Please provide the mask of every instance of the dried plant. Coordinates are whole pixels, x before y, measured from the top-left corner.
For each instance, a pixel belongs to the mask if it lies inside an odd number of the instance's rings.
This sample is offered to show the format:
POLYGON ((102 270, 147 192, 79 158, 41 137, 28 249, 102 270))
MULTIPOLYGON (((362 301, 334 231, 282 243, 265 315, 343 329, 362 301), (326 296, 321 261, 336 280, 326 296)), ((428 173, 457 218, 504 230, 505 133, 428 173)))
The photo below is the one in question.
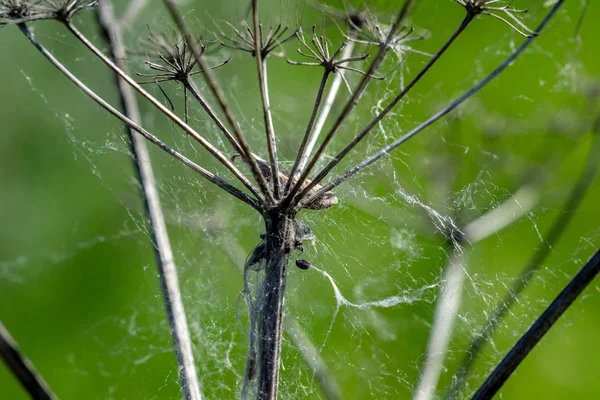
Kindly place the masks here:
MULTIPOLYGON (((150 29, 146 47, 126 53, 120 44, 126 24, 140 11, 134 0, 121 21, 113 16, 110 1, 70 0, 0 0, 0 24, 17 26, 42 55, 88 96, 125 125, 136 155, 142 138, 170 155, 229 195, 253 209, 263 218, 265 230, 258 245, 252 250, 243 265, 244 285, 242 296, 248 308, 248 353, 241 386, 241 398, 274 399, 278 398, 283 330, 290 330, 292 337, 304 338, 300 329, 291 319, 284 321, 284 299, 288 266, 298 253, 304 252, 304 242, 314 239, 311 227, 297 218, 302 209, 324 212, 339 203, 334 190, 353 176, 363 171, 454 110, 506 69, 536 38, 563 4, 563 0, 556 2, 535 30, 528 28, 518 16, 528 10, 514 9, 509 2, 498 0, 454 0, 465 9, 464 19, 434 55, 411 46, 426 36, 416 34, 410 19, 415 1, 405 0, 389 24, 379 21, 368 9, 339 11, 313 2, 317 8, 335 20, 344 35, 340 44, 314 25, 309 38, 299 26, 293 29, 280 24, 265 29, 261 23, 258 0, 252 0, 248 18, 239 26, 227 22, 217 25, 217 42, 229 51, 248 53, 255 61, 266 147, 262 149, 252 148, 248 132, 239 122, 213 70, 229 63, 233 56, 219 56, 218 61, 207 57, 205 39, 194 34, 173 0, 162 0, 175 25, 166 35, 150 29), (331 178, 330 173, 385 120, 479 15, 499 20, 524 37, 524 41, 488 76, 413 129, 331 178), (269 90, 267 68, 269 57, 284 55, 290 65, 322 67, 323 73, 314 104, 289 173, 282 167, 269 90), (88 87, 53 55, 33 34, 30 25, 38 20, 57 20, 116 75, 122 103, 121 109, 117 109, 88 87), (403 83, 370 121, 360 121, 362 128, 346 145, 321 168, 331 145, 372 83, 385 78, 384 61, 395 53, 394 68, 401 68, 405 58, 412 54, 427 56, 427 62, 407 84, 403 83), (137 110, 134 90, 220 163, 227 175, 217 174, 194 162, 145 128, 137 110), (75 26, 77 14, 98 5, 98 18, 112 56, 107 55, 75 26), (225 149, 215 145, 195 128, 190 118, 190 93, 228 145, 225 149), (160 83, 173 82, 183 88, 184 113, 177 112, 171 101, 169 108, 143 87, 155 85, 167 96, 160 83), (146 71, 129 74, 125 54, 144 54, 146 71), (294 38, 301 61, 295 60, 288 49, 294 38), (347 89, 349 98, 344 102, 338 90, 342 82, 347 89), (341 107, 336 117, 330 118, 335 102, 341 107), (328 130, 323 132, 326 120, 330 122, 328 130), (239 157, 244 167, 234 164, 239 157)), ((178 359, 183 398, 202 399, 175 267, 150 166, 142 164, 145 157, 135 156, 152 231, 166 307, 173 336, 173 346, 178 359)), ((442 227, 455 251, 448 263, 448 272, 460 261, 460 243, 473 242, 490 233, 481 234, 481 221, 472 221, 461 228, 449 223, 442 227)), ((339 398, 338 390, 332 382, 314 347, 303 338, 304 358, 330 399, 339 398)), ((425 375, 432 374, 415 391, 415 398, 432 399, 443 360, 436 359, 435 365, 425 367, 425 375)), ((295 263, 302 270, 311 269, 311 261, 296 258, 295 263)), ((434 349, 444 352, 444 340, 434 349)))

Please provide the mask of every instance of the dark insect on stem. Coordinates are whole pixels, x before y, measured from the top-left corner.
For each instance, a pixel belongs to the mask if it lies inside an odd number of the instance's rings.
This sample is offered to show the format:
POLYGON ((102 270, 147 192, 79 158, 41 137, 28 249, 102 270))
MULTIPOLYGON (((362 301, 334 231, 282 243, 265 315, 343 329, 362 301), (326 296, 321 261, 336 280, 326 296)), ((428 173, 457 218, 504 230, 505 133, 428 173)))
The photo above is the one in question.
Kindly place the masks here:
POLYGON ((295 261, 295 265, 299 268, 303 270, 307 270, 313 266, 307 261, 302 259, 299 259, 295 261))

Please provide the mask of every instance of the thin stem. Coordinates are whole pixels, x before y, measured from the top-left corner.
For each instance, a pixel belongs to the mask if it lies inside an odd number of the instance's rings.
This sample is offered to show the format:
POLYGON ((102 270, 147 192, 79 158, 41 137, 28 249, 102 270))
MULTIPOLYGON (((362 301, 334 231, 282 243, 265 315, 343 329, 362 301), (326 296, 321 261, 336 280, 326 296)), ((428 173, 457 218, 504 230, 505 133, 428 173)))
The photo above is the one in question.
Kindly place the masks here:
POLYGON ((254 33, 254 54, 256 62, 263 112, 264 123, 267 139, 267 145, 271 166, 274 196, 277 201, 280 197, 280 183, 279 168, 277 154, 276 141, 271 110, 268 87, 267 66, 266 56, 263 60, 263 55, 261 45, 262 35, 259 18, 258 5, 258 0, 252 0, 252 14, 254 33))
MULTIPOLYGON (((305 167, 308 160, 320 135, 338 94, 346 71, 338 70, 332 83, 327 96, 323 104, 321 112, 315 124, 314 129, 303 154, 298 164, 298 170, 302 171, 305 167)), ((355 42, 352 40, 356 37, 357 33, 356 29, 351 29, 349 34, 350 38, 341 56, 341 59, 350 58, 355 47, 355 42)))
POLYGON ((116 73, 164 114, 207 150, 229 170, 233 173, 236 178, 250 190, 257 198, 262 199, 262 197, 251 183, 235 165, 219 150, 187 124, 178 116, 166 107, 143 88, 126 73, 119 68, 76 28, 70 21, 65 24, 69 30, 89 49, 116 73))
POLYGON ((40 374, 37 371, 31 362, 21 351, 17 343, 13 338, 8 330, 0 320, 0 357, 4 362, 6 366, 18 380, 26 391, 28 392, 32 399, 39 400, 57 400, 56 396, 40 374))
POLYGON ((421 375, 417 388, 413 393, 413 400, 432 400, 443 366, 445 356, 461 301, 466 273, 467 255, 462 243, 467 243, 471 246, 489 236, 498 232, 518 220, 536 204, 539 197, 532 188, 527 185, 520 189, 512 196, 493 210, 470 222, 455 236, 450 237, 451 247, 451 254, 448 258, 441 289, 436 304, 421 375))
POLYGON ((285 293, 288 257, 285 250, 285 244, 288 240, 291 222, 287 216, 276 211, 266 215, 266 263, 264 280, 256 297, 258 302, 255 316, 258 320, 258 350, 257 400, 276 400, 278 395, 279 373, 281 358, 281 349, 284 295, 285 293))
POLYGON ((311 159, 307 166, 294 186, 283 201, 284 205, 291 204, 298 192, 303 186, 303 184, 338 130, 354 108, 370 82, 373 78, 373 75, 385 57, 388 51, 388 47, 409 11, 410 7, 414 1, 406 0, 397 17, 391 27, 385 42, 380 47, 378 52, 375 58, 364 75, 357 88, 348 101, 326 136, 323 142, 311 159))
MULTIPOLYGON (((125 125, 139 182, 151 233, 150 237, 155 253, 161 285, 162 293, 173 342, 173 349, 177 360, 182 392, 185 399, 196 400, 202 399, 198 377, 195 366, 191 339, 180 289, 177 271, 169 238, 146 142, 144 138, 130 127, 125 125)), ((123 71, 127 71, 127 66, 124 61, 126 57, 126 51, 122 43, 122 32, 119 24, 115 23, 115 17, 111 2, 106 0, 99 3, 97 10, 97 18, 103 34, 108 44, 112 59, 123 71)), ((122 79, 115 75, 119 95, 124 114, 134 122, 140 124, 141 120, 134 90, 122 79)))
POLYGON ((492 398, 521 363, 562 315, 572 304, 575 300, 587 287, 600 272, 600 250, 598 250, 587 263, 569 283, 546 309, 543 313, 513 347, 478 390, 472 398, 474 400, 486 400, 492 398))
POLYGON ((384 119, 387 115, 410 91, 431 68, 441 57, 473 20, 474 15, 468 13, 457 29, 425 66, 413 79, 376 117, 327 165, 299 195, 298 198, 301 198, 317 184, 322 181, 337 164, 348 154, 352 151, 357 144, 361 142, 364 137, 378 124, 384 119))
POLYGON ((239 144, 216 114, 212 109, 200 92, 197 87, 191 79, 189 79, 182 82, 185 90, 190 92, 209 116, 214 122, 234 148, 241 155, 243 151, 239 144))
POLYGON ((484 346, 495 331, 499 324, 521 295, 551 252, 555 245, 561 238, 584 198, 596 175, 600 166, 600 118, 596 123, 596 130, 593 134, 594 138, 587 157, 586 164, 562 208, 564 211, 552 225, 546 237, 544 245, 537 250, 521 272, 516 282, 509 290, 502 301, 496 308, 468 348, 465 356, 461 363, 451 386, 446 396, 448 400, 456 397, 464 384, 476 359, 484 346))
POLYGON ((270 190, 265 176, 259 167, 254 157, 234 115, 230 109, 220 88, 214 77, 210 71, 210 67, 202 56, 196 42, 193 37, 175 3, 170 0, 163 0, 164 4, 178 28, 183 35, 187 44, 192 51, 193 56, 201 69, 210 89, 217 100, 221 109, 228 121, 242 150, 241 156, 248 165, 263 194, 272 205, 276 202, 270 190))
MULTIPOLYGON (((330 370, 325 362, 320 355, 319 350, 311 340, 307 333, 293 316, 286 313, 282 328, 292 344, 301 355, 304 362, 319 384, 327 400, 342 400, 341 390, 330 370)), ((243 275, 244 271, 244 264, 246 257, 246 253, 235 236, 227 232, 223 232, 222 237, 222 241, 224 242, 223 249, 227 255, 240 271, 243 275)))
MULTIPOLYGON (((303 168, 302 164, 302 160, 307 160, 308 156, 312 150, 307 148, 307 142, 311 134, 320 105, 327 81, 331 73, 329 69, 325 69, 319 87, 317 95, 306 131, 299 148, 297 156, 290 174, 290 178, 287 183, 285 193, 289 192, 291 186, 297 172, 303 168)), ((341 71, 337 73, 342 73, 341 71)))
MULTIPOLYGON (((357 173, 368 167, 434 123, 458 107, 458 106, 471 97, 504 71, 507 67, 511 65, 514 61, 539 35, 535 35, 526 39, 513 53, 492 72, 481 81, 437 113, 406 134, 382 149, 373 155, 368 157, 364 160, 354 167, 344 172, 323 187, 311 196, 301 201, 295 208, 298 209, 310 202, 341 184, 357 173)), ((559 0, 548 13, 536 30, 536 32, 541 32, 565 1, 559 0)))
POLYGON ((199 166, 167 145, 159 139, 137 124, 132 121, 108 103, 85 85, 63 65, 40 43, 35 38, 31 31, 24 25, 19 25, 19 27, 32 44, 59 70, 70 80, 87 95, 95 101, 102 107, 112 114, 124 123, 144 136, 149 141, 157 146, 211 182, 223 189, 230 194, 256 209, 260 211, 260 205, 257 201, 219 177, 199 166))

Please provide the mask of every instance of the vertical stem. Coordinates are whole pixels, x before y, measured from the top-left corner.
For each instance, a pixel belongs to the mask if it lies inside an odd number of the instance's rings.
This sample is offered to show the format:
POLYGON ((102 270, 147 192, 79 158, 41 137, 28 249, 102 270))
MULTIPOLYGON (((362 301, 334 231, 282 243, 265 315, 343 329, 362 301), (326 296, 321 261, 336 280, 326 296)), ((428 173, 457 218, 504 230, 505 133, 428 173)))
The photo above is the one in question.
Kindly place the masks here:
MULTIPOLYGON (((161 206, 159 196, 147 146, 143 137, 130 127, 126 127, 135 167, 140 184, 141 192, 150 226, 151 239, 155 252, 163 297, 173 342, 173 349, 178 362, 181 388, 184 399, 201 400, 202 398, 192 350, 192 345, 185 312, 182 300, 177 271, 173 258, 173 254, 161 206)), ((111 1, 103 1, 98 4, 97 18, 110 49, 112 59, 122 71, 127 71, 127 66, 124 61, 126 57, 126 53, 122 43, 122 33, 115 21, 111 1)), ((133 121, 139 124, 141 120, 133 89, 119 76, 115 75, 122 107, 126 115, 133 121)))
POLYGON ((266 244, 267 248, 265 276, 261 292, 257 296, 257 301, 261 301, 258 325, 258 369, 257 400, 277 400, 280 362, 281 358, 281 346, 284 296, 285 291, 288 256, 286 252, 286 243, 289 238, 291 226, 288 216, 273 210, 266 217, 266 244))

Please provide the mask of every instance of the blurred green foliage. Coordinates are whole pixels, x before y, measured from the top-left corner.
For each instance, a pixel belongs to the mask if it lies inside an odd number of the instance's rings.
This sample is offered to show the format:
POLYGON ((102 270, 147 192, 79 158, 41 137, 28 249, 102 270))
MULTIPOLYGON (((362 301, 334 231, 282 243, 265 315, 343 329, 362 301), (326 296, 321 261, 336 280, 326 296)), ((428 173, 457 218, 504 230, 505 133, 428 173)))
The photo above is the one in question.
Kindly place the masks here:
MULTIPOLYGON (((600 85, 599 7, 592 3, 581 29, 581 44, 575 44, 574 32, 583 2, 570 0, 532 47, 504 73, 459 110, 399 149, 395 155, 339 189, 340 206, 324 212, 303 212, 299 217, 310 223, 318 239, 304 257, 332 275, 345 297, 356 304, 402 293, 416 301, 383 309, 359 310, 343 307, 331 326, 336 302, 330 283, 315 271, 290 270, 287 312, 299 320, 317 346, 327 340, 321 352, 347 399, 407 399, 416 385, 448 249, 422 209, 401 199, 399 187, 462 224, 492 209, 526 181, 536 184, 541 199, 529 215, 474 247, 467 246, 469 279, 439 388, 444 393, 470 339, 536 249, 557 216, 575 211, 574 219, 526 293, 485 350, 463 396, 476 388, 495 364, 600 245, 600 186, 596 178, 579 210, 562 210, 562 204, 583 166, 591 141, 590 123, 598 112, 595 95, 600 85)), ((0 127, 0 318, 61 399, 179 399, 176 362, 172 353, 156 271, 130 159, 120 125, 75 88, 32 48, 14 26, 0 28, 0 127)), ((152 153, 168 218, 204 391, 208 399, 236 398, 244 365, 246 337, 235 312, 242 283, 238 267, 259 240, 262 229, 260 218, 154 149, 152 153)), ((535 349, 502 390, 503 399, 596 399, 600 391, 600 351, 595 345, 600 329, 600 286, 595 282, 535 349)), ((340 172, 412 127, 477 82, 503 60, 523 39, 498 20, 479 17, 417 87, 408 101, 336 171, 340 172)), ((274 57, 268 72, 282 158, 292 160, 316 95, 321 71, 289 65, 274 57)), ((216 72, 255 149, 264 146, 254 64, 250 56, 236 54, 230 64, 216 72)), ((107 99, 116 100, 111 73, 55 22, 35 23, 35 34, 67 65, 107 99)), ((419 50, 434 53, 462 20, 462 8, 448 0, 419 2, 412 23, 430 32, 429 39, 412 44, 419 50)), ((285 339, 281 398, 323 398, 295 348, 285 339)), ((328 153, 332 156, 372 115, 372 107, 398 88, 398 72, 389 63, 390 80, 373 86, 328 153)), ((217 164, 144 103, 144 123, 202 165, 218 171, 217 164)), ((282 11, 293 26, 302 14, 302 25, 324 24, 328 33, 339 41, 338 27, 312 7, 272 2, 265 6, 264 19, 276 24, 282 11)), ((200 24, 241 19, 248 1, 197 3, 187 18, 200 24)), ((154 1, 132 27, 127 44, 133 49, 145 35, 145 24, 167 27, 168 19, 154 1)), ((0 367, 0 399, 27 398, 5 367, 0 367)), ((386 20, 398 6, 395 1, 369 1, 369 10, 386 20)), ((212 138, 218 137, 199 109, 192 110, 192 124, 212 138)), ((90 11, 78 18, 77 24, 96 41, 99 37, 90 11)), ((409 56, 404 73, 407 81, 428 59, 417 55, 409 56)), ((524 22, 534 27, 546 12, 538 1, 524 22)), ((180 112, 183 98, 175 85, 163 84, 180 112)), ((294 44, 288 45, 287 56, 296 59, 294 44)), ((143 69, 140 60, 132 56, 132 68, 143 69)))

